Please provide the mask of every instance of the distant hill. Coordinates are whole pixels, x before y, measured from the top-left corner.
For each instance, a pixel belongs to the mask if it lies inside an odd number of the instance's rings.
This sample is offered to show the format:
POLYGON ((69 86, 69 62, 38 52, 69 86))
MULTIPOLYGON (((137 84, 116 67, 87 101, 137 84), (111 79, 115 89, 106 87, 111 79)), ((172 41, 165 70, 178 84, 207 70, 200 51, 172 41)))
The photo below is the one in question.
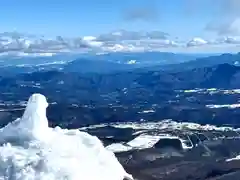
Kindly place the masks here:
POLYGON ((50 56, 42 57, 12 57, 10 56, 0 57, 0 74, 14 74, 30 72, 39 71, 57 70, 62 69, 68 72, 93 73, 110 73, 119 71, 132 70, 136 68, 154 67, 155 66, 170 64, 174 64, 193 60, 197 58, 197 57, 208 56, 208 55, 183 54, 163 52, 139 52, 123 53, 113 52, 115 53, 97 54, 67 54, 62 54, 50 56))
POLYGON ((72 61, 63 67, 63 71, 65 72, 69 72, 88 73, 110 73, 118 71, 130 70, 136 67, 135 66, 135 65, 122 64, 114 62, 99 60, 90 60, 83 58, 72 61))
POLYGON ((152 52, 122 53, 115 53, 111 53, 98 55, 91 55, 79 58, 69 63, 68 62, 64 68, 64 71, 72 72, 89 73, 108 73, 121 71, 132 70, 139 68, 146 68, 158 66, 162 66, 168 64, 176 64, 194 60, 201 55, 178 54, 163 52, 152 52))
POLYGON ((191 61, 179 63, 178 64, 166 65, 159 67, 152 67, 154 68, 158 68, 166 70, 170 70, 179 71, 187 70, 197 68, 210 67, 215 65, 227 63, 233 65, 239 66, 240 64, 240 53, 236 53, 238 54, 224 54, 216 56, 202 57, 196 59, 191 61))
POLYGON ((102 55, 93 56, 89 56, 88 58, 93 60, 108 61, 120 63, 125 64, 129 62, 131 60, 136 60, 138 67, 147 66, 158 65, 173 64, 185 62, 189 61, 194 60, 197 58, 211 56, 208 54, 185 54, 181 53, 161 52, 124 52, 118 53, 120 52, 113 52, 115 53, 100 54, 102 55))

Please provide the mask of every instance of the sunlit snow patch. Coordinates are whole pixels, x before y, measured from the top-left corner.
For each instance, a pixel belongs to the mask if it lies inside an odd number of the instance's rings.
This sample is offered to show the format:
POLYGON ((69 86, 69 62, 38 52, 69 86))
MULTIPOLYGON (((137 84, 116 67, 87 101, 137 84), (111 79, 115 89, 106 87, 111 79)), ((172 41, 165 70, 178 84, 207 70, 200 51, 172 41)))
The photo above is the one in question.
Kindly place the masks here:
POLYGON ((160 140, 171 139, 175 140, 179 139, 182 145, 182 148, 185 149, 189 149, 193 147, 190 147, 186 146, 184 141, 178 137, 167 134, 151 135, 143 134, 136 137, 136 138, 128 142, 123 144, 121 143, 113 143, 106 147, 107 149, 112 151, 115 152, 122 152, 131 150, 136 149, 144 149, 151 148, 160 140))
POLYGON ((239 155, 234 158, 229 159, 225 160, 228 162, 231 161, 240 160, 240 155, 239 155))
POLYGON ((155 111, 151 109, 147 110, 144 110, 140 112, 137 113, 141 114, 154 113, 155 111))
POLYGON ((84 132, 77 130, 72 130, 62 129, 58 127, 49 129, 46 114, 46 109, 48 105, 45 97, 40 94, 33 94, 30 98, 23 116, 15 121, 0 129, 0 179, 9 180, 80 180, 115 180, 132 179, 131 175, 127 174, 112 152, 105 149, 99 139, 84 132))
POLYGON ((210 109, 219 108, 227 108, 231 109, 240 108, 240 104, 228 104, 218 105, 213 104, 209 105, 206 105, 207 108, 212 108, 210 109))
POLYGON ((130 60, 126 63, 129 64, 136 64, 138 62, 135 60, 130 60))

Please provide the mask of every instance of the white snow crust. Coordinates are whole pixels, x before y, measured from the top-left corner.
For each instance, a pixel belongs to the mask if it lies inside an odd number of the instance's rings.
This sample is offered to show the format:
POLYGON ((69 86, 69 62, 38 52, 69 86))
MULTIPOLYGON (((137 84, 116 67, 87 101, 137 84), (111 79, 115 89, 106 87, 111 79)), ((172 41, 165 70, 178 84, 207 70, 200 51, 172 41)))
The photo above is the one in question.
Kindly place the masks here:
POLYGON ((108 151, 97 137, 92 136, 87 133, 76 130, 61 129, 60 127, 52 128, 48 127, 48 120, 46 116, 46 109, 48 105, 46 98, 40 94, 33 94, 29 99, 26 109, 22 117, 9 124, 0 130, 0 180, 115 180, 132 179, 132 176, 127 173, 118 161, 113 152, 108 151))

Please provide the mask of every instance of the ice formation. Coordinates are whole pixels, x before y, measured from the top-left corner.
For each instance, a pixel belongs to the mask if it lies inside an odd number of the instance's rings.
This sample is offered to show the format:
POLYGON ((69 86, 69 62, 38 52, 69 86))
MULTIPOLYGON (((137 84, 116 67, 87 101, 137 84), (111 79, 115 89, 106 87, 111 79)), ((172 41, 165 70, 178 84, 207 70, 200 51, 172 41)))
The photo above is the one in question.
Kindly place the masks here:
POLYGON ((0 130, 0 180, 115 180, 132 179, 132 176, 127 173, 118 161, 113 153, 105 149, 100 140, 96 137, 92 136, 87 133, 76 130, 72 130, 62 129, 58 127, 54 128, 48 127, 48 121, 46 115, 46 109, 48 105, 46 98, 40 94, 33 94, 29 99, 26 109, 22 117, 9 124, 0 130))

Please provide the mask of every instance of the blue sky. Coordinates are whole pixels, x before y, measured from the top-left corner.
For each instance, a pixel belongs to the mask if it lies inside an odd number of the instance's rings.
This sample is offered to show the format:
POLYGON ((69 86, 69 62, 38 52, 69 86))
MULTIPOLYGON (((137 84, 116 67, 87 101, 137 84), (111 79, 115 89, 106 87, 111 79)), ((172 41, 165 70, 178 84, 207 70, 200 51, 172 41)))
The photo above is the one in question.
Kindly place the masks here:
POLYGON ((114 0, 43 0, 39 1, 27 0, 8 0, 0 2, 0 10, 1 14, 0 19, 1 24, 0 31, 11 31, 26 32, 36 34, 42 34, 48 36, 62 35, 65 36, 72 36, 95 35, 119 29, 133 30, 136 31, 143 30, 145 31, 158 30, 169 33, 172 37, 189 38, 195 36, 203 37, 213 35, 205 30, 206 25, 221 14, 221 4, 222 0, 140 0, 124 0, 120 1, 114 0))

